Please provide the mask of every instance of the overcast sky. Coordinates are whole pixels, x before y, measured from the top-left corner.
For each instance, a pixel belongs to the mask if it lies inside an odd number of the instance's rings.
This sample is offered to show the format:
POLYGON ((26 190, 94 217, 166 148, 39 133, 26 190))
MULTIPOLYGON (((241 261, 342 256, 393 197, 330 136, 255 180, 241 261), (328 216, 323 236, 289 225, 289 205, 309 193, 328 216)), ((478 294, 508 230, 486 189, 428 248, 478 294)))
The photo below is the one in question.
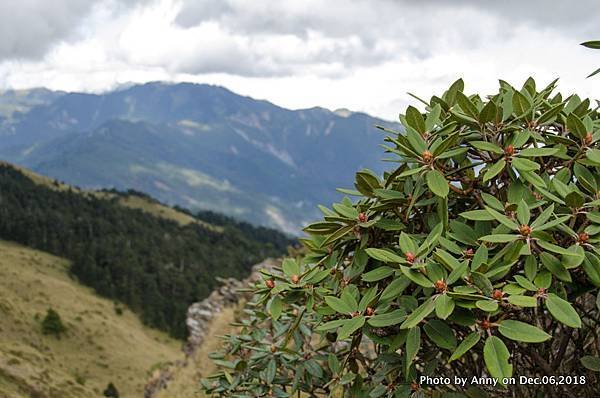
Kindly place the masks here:
POLYGON ((490 1, 312 0, 150 0, 146 1, 124 0, 0 0, 0 88, 27 88, 39 86, 70 91, 105 91, 129 82, 164 81, 190 81, 222 85, 238 93, 268 100, 291 109, 318 106, 334 109, 343 107, 393 119, 413 100, 405 92, 411 92, 426 98, 439 93, 458 77, 464 77, 468 92, 488 93, 496 88, 498 77, 519 86, 530 74, 543 84, 560 76, 560 90, 566 93, 576 92, 583 96, 600 99, 600 76, 586 80, 586 75, 600 66, 600 52, 578 46, 583 40, 600 39, 600 2, 595 0, 577 1, 490 1))

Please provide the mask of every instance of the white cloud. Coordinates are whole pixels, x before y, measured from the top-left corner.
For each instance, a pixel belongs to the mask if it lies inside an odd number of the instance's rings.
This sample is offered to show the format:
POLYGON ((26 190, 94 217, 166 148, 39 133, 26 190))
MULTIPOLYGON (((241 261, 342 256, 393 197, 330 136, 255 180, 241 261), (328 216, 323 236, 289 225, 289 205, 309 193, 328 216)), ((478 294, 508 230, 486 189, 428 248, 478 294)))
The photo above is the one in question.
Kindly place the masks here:
POLYGON ((560 3, 506 1, 492 4, 465 0, 451 3, 438 0, 419 2, 383 0, 275 1, 256 0, 186 1, 161 0, 141 2, 109 0, 86 8, 75 0, 61 0, 70 11, 62 18, 41 18, 48 10, 44 3, 26 0, 21 14, 31 13, 34 32, 42 28, 56 33, 36 46, 23 45, 22 55, 8 49, 16 47, 14 37, 0 38, 0 84, 5 87, 23 88, 37 86, 69 90, 102 91, 127 82, 143 82, 151 80, 191 81, 220 84, 242 94, 268 99, 280 105, 293 108, 320 106, 360 110, 392 119, 408 104, 416 102, 405 93, 409 91, 424 97, 439 94, 456 78, 464 76, 468 91, 493 92, 499 77, 519 85, 531 74, 544 83, 560 76, 563 91, 597 98, 600 90, 599 79, 585 79, 586 75, 600 65, 600 53, 578 46, 581 41, 594 38, 599 11, 593 2, 579 2, 568 7, 560 3))

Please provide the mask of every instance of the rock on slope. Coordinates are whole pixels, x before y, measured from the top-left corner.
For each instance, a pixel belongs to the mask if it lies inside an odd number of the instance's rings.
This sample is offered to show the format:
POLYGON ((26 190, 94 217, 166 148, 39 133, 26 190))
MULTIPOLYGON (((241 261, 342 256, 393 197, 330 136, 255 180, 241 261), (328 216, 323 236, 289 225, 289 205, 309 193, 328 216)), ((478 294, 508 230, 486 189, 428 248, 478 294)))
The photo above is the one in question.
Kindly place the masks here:
POLYGON ((220 343, 219 336, 235 331, 235 327, 229 324, 235 320, 235 312, 249 296, 239 290, 260 279, 260 269, 271 269, 281 264, 278 260, 268 259, 252 267, 252 272, 249 277, 241 281, 233 278, 221 279, 222 285, 202 301, 192 304, 188 309, 186 322, 188 327, 189 337, 183 348, 184 358, 170 366, 156 371, 147 384, 145 390, 144 398, 186 398, 203 397, 199 381, 201 377, 206 377, 216 370, 208 356, 212 352, 218 350, 220 343))

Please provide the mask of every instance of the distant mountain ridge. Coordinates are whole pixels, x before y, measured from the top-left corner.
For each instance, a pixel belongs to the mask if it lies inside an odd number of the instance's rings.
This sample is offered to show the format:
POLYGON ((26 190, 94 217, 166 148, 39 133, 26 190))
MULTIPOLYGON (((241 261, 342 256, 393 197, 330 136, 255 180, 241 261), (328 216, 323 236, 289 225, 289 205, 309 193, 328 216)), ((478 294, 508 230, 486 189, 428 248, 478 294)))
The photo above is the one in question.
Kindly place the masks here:
POLYGON ((316 204, 333 202, 339 195, 333 190, 337 187, 352 187, 354 170, 365 167, 382 171, 378 150, 368 150, 383 142, 383 135, 373 127, 380 124, 395 128, 395 124, 346 110, 331 111, 319 108, 292 111, 264 101, 238 95, 222 87, 185 83, 176 84, 149 83, 102 94, 63 93, 32 89, 17 96, 10 92, 0 95, 0 102, 8 110, 0 114, 0 157, 46 175, 83 187, 133 189, 148 193, 162 201, 194 209, 208 209, 260 224, 276 227, 290 233, 298 233, 301 226, 317 216, 316 204), (16 104, 10 112, 11 97, 16 104))

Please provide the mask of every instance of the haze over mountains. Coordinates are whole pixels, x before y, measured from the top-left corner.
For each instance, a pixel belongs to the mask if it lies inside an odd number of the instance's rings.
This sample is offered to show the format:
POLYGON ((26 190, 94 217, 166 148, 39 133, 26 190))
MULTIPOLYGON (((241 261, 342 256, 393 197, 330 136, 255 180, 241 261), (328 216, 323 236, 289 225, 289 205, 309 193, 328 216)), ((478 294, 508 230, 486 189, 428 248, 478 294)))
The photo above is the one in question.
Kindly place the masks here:
POLYGON ((42 174, 86 188, 101 188, 133 189, 145 192, 162 201, 187 208, 213 210, 256 223, 275 227, 296 235, 303 224, 317 217, 317 204, 329 204, 339 197, 335 187, 352 188, 355 170, 366 167, 379 172, 384 168, 377 146, 385 137, 374 126, 378 124, 397 126, 364 114, 315 108, 291 111, 261 100, 240 96, 222 87, 184 83, 179 84, 149 83, 98 95, 57 92, 44 89, 5 92, 0 97, 0 158, 28 167, 42 174))

